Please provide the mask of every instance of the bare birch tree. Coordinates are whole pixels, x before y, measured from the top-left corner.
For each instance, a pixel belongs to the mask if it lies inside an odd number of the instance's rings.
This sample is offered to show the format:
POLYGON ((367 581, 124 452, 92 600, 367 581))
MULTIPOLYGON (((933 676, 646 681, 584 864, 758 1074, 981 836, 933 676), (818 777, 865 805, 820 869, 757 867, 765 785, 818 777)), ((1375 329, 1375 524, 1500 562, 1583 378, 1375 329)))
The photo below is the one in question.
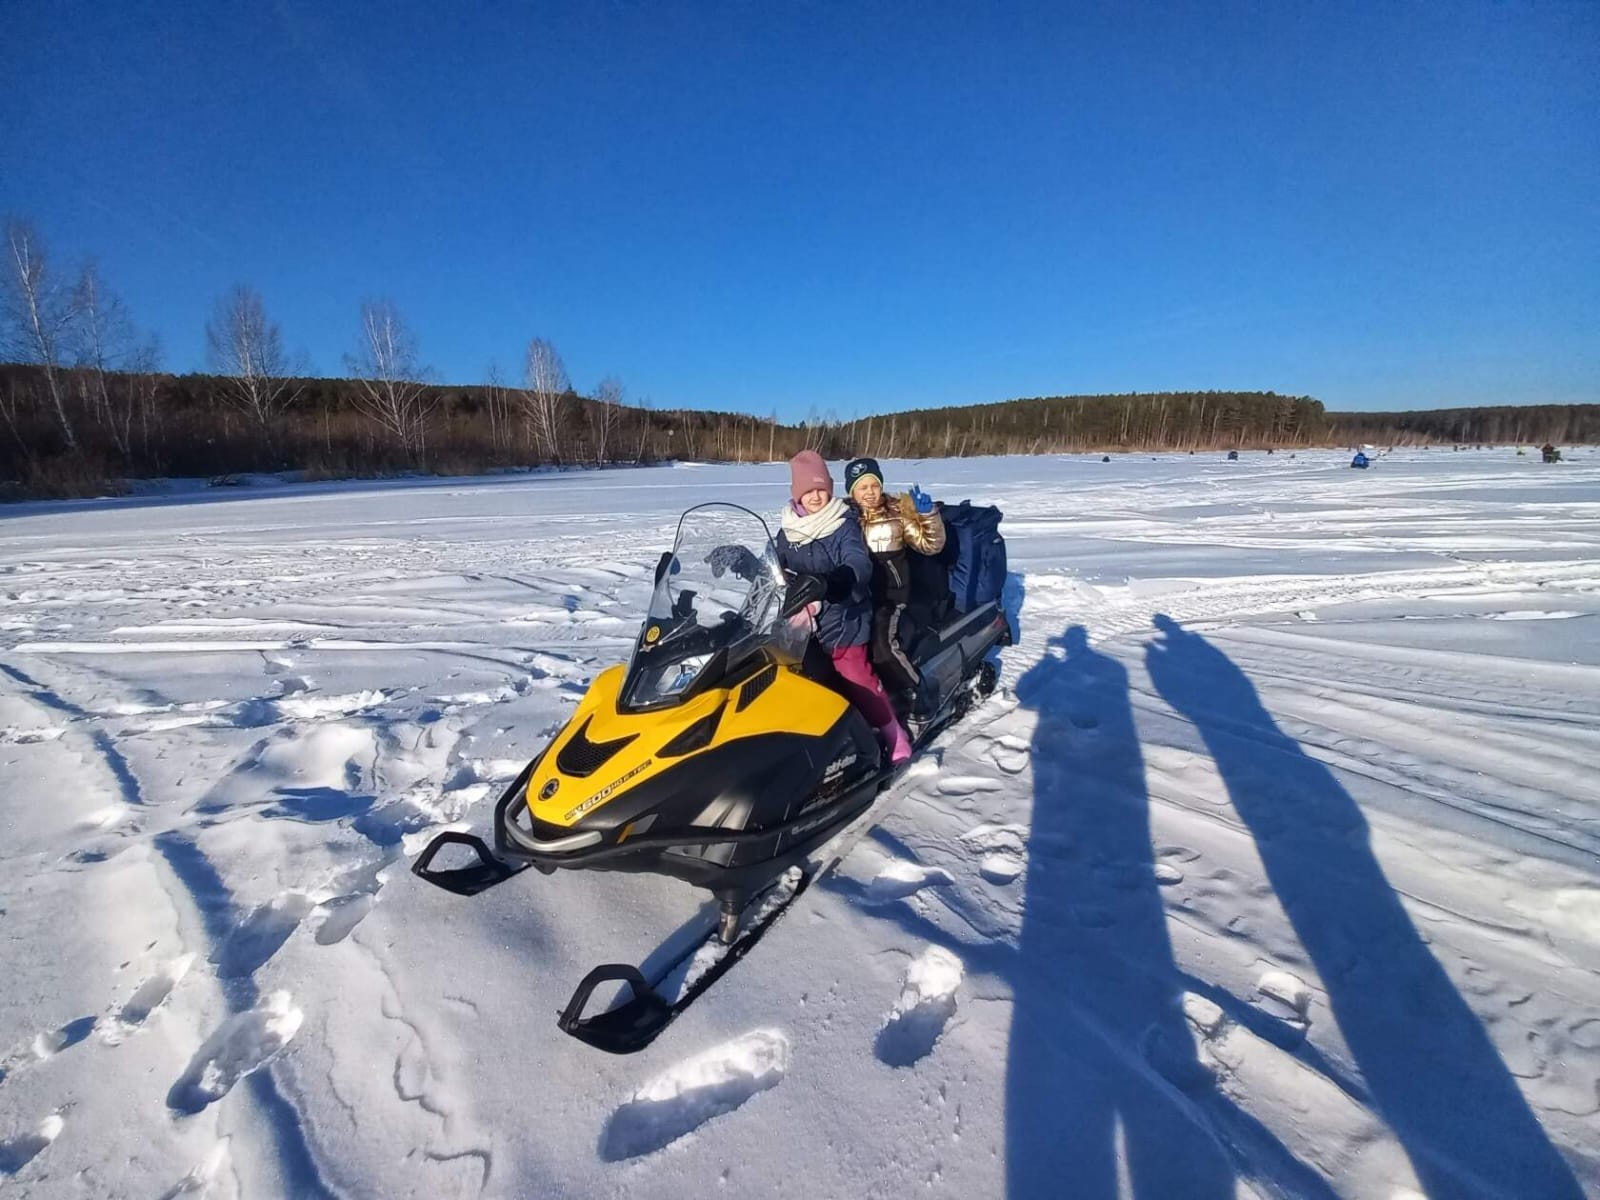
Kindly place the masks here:
POLYGON ((649 449, 649 437, 651 430, 651 415, 652 403, 650 397, 643 397, 635 405, 639 419, 639 438, 634 463, 640 463, 644 462, 649 449))
POLYGON ((551 462, 561 462, 562 429, 561 424, 566 395, 570 386, 564 365, 553 345, 544 339, 536 337, 529 342, 525 358, 524 389, 519 397, 530 438, 551 462))
POLYGON ((590 411, 591 436, 597 463, 603 464, 609 461, 608 456, 614 432, 620 420, 624 388, 619 379, 609 376, 598 385, 590 411))
POLYGON ((152 333, 133 353, 127 365, 129 373, 125 382, 130 390, 130 405, 138 411, 143 456, 153 467, 158 465, 159 454, 152 446, 152 429, 161 442, 162 426, 161 413, 155 403, 158 386, 162 349, 159 335, 152 333))
POLYGON ((428 372, 418 361, 418 341, 390 300, 365 300, 361 306, 361 333, 356 354, 346 356, 346 365, 358 385, 351 401, 358 410, 395 438, 409 458, 421 465, 426 461, 426 428, 437 401, 423 381, 428 372))
POLYGON ((114 390, 111 376, 127 367, 135 349, 135 330, 122 299, 102 282, 97 264, 91 260, 83 266, 74 294, 74 320, 71 332, 75 363, 82 373, 79 377, 85 403, 107 433, 121 457, 131 459, 135 410, 134 390, 125 379, 114 390))
POLYGON ((63 343, 75 318, 75 293, 50 274, 44 246, 30 223, 16 218, 6 223, 6 266, 0 283, 0 331, 7 357, 42 367, 48 397, 68 451, 76 451, 79 441, 64 402, 65 381, 61 371, 63 343))
POLYGON ((242 284, 218 300, 206 329, 209 363, 226 379, 219 396, 256 422, 270 449, 275 443, 275 424, 281 412, 301 396, 303 388, 289 378, 289 362, 283 349, 280 327, 268 319, 260 294, 242 284))
POLYGON ((498 363, 492 361, 488 366, 485 393, 490 428, 491 448, 497 452, 504 446, 509 447, 509 415, 508 390, 503 381, 498 363))

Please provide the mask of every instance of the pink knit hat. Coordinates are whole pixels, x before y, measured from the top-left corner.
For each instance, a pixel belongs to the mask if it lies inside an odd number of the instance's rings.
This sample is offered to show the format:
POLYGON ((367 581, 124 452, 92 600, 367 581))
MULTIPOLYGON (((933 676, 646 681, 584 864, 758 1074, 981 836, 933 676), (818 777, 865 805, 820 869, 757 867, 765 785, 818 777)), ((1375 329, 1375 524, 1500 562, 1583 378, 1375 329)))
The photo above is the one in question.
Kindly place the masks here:
POLYGON ((791 498, 797 503, 804 494, 813 490, 821 489, 827 492, 830 500, 833 496, 834 484, 825 461, 816 451, 804 450, 793 457, 789 463, 791 470, 791 498))

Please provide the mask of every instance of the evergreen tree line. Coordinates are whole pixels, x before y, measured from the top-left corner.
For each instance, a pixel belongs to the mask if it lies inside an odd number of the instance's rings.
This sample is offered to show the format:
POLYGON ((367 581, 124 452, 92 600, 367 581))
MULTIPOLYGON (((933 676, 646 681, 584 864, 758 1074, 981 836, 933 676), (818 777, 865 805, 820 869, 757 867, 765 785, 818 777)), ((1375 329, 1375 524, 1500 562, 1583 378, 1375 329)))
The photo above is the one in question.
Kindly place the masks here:
POLYGON ((443 386, 430 382, 417 337, 393 303, 378 298, 360 303, 342 378, 315 378, 289 356, 259 294, 243 285, 218 298, 205 332, 212 373, 176 376, 160 371, 160 343, 140 330, 92 260, 65 274, 56 270, 31 225, 9 221, 0 271, 0 495, 21 496, 103 495, 128 478, 223 475, 295 469, 314 477, 348 477, 414 471, 450 474, 547 464, 645 463, 664 460, 777 461, 808 447, 836 460, 862 454, 908 458, 1117 450, 1257 448, 1351 443, 1600 441, 1600 405, 1329 415, 1314 398, 1255 392, 1202 392, 1040 397, 980 405, 908 411, 844 421, 817 412, 797 425, 766 417, 628 403, 621 381, 607 377, 587 396, 574 390, 557 349, 542 337, 530 338, 514 378, 491 366, 482 385, 443 386))
POLYGON ((1348 444, 1365 443, 1388 445, 1449 444, 1497 445, 1600 444, 1600 404, 1575 405, 1495 406, 1426 411, 1329 414, 1335 439, 1348 444))

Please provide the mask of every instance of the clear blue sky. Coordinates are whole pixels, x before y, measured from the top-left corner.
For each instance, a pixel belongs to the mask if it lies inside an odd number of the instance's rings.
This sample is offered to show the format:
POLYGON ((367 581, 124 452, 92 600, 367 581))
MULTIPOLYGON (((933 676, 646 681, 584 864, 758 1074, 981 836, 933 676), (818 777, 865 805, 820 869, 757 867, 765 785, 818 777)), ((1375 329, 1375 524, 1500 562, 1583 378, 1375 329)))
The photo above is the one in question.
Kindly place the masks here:
POLYGON ((553 340, 581 391, 615 373, 634 398, 802 417, 1074 392, 1236 387, 1313 394, 1335 409, 1600 400, 1600 3, 929 4, 679 3, 462 4, 379 3, 58 3, 6 5, 7 74, 0 125, 0 211, 31 216, 59 261, 93 253, 142 323, 161 332, 169 370, 202 369, 209 307, 235 281, 259 288, 290 345, 320 374, 340 374, 363 296, 390 296, 420 334, 423 356, 442 382, 480 382, 491 359, 516 372, 530 336, 553 340))

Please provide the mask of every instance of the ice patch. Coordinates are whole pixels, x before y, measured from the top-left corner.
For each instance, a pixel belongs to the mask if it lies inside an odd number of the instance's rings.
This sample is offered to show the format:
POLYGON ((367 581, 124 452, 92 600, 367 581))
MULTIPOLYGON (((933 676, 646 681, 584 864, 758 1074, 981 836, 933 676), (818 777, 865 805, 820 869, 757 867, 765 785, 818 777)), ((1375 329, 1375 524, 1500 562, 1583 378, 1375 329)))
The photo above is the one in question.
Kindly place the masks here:
POLYGON ((652 1153, 693 1132, 708 1121, 735 1110, 761 1092, 779 1084, 788 1068, 790 1051, 786 1037, 779 1031, 757 1030, 681 1062, 646 1083, 612 1114, 601 1136, 600 1155, 605 1161, 616 1162, 652 1153))

